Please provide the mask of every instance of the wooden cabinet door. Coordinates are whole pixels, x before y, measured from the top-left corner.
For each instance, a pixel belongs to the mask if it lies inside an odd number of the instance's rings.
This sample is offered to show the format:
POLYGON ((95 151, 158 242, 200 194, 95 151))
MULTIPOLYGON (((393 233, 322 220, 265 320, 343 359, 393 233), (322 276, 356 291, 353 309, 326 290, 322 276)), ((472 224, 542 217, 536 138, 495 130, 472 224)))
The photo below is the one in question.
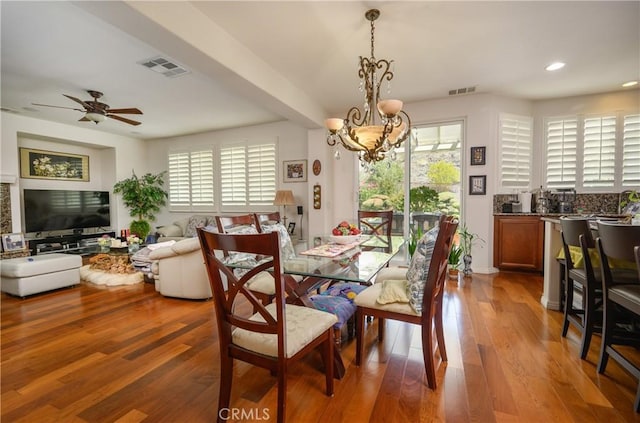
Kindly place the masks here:
POLYGON ((543 272, 544 226, 539 216, 494 216, 494 266, 500 269, 509 270, 521 270, 543 272))

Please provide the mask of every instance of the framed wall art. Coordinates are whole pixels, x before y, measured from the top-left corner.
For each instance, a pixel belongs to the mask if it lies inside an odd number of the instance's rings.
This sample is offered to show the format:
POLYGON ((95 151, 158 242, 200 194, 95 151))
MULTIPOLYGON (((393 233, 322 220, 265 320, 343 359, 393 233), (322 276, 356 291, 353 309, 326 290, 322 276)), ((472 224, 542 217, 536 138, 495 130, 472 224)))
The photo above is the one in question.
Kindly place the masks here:
POLYGON ((23 233, 8 233, 2 235, 2 241, 3 251, 8 252, 22 250, 26 249, 26 245, 23 233))
POLYGON ((486 163, 486 147, 482 146, 484 147, 471 147, 471 165, 485 165, 486 163))
POLYGON ((307 182, 307 160, 294 160, 292 161, 284 161, 283 164, 283 182, 307 182))
POLYGON ((469 176, 469 195, 486 195, 486 175, 479 176, 469 176))
POLYGON ((25 148, 20 147, 20 170, 22 178, 47 179, 77 181, 89 182, 89 156, 25 148))

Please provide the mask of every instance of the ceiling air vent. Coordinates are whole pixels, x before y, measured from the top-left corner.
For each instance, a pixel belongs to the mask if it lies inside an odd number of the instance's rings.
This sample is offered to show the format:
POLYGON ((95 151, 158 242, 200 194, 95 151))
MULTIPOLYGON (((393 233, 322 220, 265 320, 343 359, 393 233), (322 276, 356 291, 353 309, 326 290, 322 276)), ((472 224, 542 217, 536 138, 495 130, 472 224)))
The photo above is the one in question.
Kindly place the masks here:
POLYGON ((174 62, 173 60, 159 56, 157 57, 138 62, 140 64, 155 72, 159 73, 165 76, 170 78, 180 76, 190 72, 182 66, 174 62))
POLYGON ((475 92, 476 88, 477 87, 473 86, 471 87, 459 88, 457 89, 449 90, 449 95, 451 96, 456 95, 469 94, 475 92))

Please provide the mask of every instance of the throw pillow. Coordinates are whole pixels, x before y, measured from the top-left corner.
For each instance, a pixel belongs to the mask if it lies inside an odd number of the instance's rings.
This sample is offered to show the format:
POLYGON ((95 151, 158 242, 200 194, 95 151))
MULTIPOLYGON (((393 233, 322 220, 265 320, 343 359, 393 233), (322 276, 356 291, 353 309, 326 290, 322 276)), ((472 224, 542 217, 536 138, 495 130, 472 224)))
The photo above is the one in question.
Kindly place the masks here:
POLYGON ((427 276, 433 251, 438 234, 439 226, 436 226, 428 231, 418 242, 407 272, 407 293, 409 298, 409 302, 411 306, 417 314, 421 314, 424 291, 427 276))
POLYGON ((377 303, 382 304, 386 304, 398 302, 399 303, 409 303, 409 298, 407 294, 407 280, 386 280, 382 282, 382 288, 380 293, 377 299, 377 303))
POLYGON ((295 251, 291 240, 290 235, 284 225, 280 223, 273 224, 263 224, 262 229, 264 233, 268 233, 276 231, 280 234, 280 241, 281 255, 283 260, 287 260, 291 259, 295 257, 295 251))
POLYGON ((196 237, 197 233, 196 229, 199 227, 203 227, 207 225, 207 216, 199 215, 194 215, 189 218, 187 225, 185 229, 184 237, 196 237))

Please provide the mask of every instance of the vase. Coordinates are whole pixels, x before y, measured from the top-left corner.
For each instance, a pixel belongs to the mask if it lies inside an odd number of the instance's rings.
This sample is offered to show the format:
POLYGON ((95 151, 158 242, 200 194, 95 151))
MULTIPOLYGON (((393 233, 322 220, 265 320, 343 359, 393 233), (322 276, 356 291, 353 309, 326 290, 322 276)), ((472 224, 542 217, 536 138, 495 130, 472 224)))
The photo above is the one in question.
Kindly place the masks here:
POLYGON ((472 260, 472 256, 466 253, 463 257, 464 268, 463 271, 464 276, 467 277, 471 275, 473 271, 472 272, 471 266, 472 260))
POLYGON ((134 253, 138 251, 140 247, 139 244, 135 243, 130 243, 128 246, 128 251, 130 254, 134 253))

